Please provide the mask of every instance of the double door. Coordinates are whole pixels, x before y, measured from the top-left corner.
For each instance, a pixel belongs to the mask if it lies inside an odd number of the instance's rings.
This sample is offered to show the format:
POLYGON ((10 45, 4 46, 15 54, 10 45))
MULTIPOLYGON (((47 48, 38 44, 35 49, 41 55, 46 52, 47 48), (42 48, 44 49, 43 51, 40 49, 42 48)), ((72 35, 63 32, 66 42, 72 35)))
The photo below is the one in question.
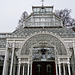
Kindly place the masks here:
POLYGON ((33 62, 33 66, 32 73, 34 75, 56 75, 55 64, 55 62, 49 62, 41 61, 43 62, 40 61, 38 62, 33 62))

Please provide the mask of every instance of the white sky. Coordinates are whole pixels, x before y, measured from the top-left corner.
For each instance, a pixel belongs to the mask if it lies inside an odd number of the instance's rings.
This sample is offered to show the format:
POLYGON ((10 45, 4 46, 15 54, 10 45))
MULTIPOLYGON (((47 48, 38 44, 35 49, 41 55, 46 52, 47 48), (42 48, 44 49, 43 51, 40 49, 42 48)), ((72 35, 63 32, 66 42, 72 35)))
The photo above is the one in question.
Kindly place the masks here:
MULTIPOLYGON (((26 11, 30 14, 32 11, 32 6, 37 5, 41 5, 41 0, 0 0, 0 33, 3 32, 13 32, 17 26, 18 25, 18 21, 20 18, 23 12, 26 11)), ((71 14, 72 18, 75 18, 75 0, 44 0, 44 5, 54 6, 54 10, 58 9, 56 10, 58 10, 67 8, 72 10, 71 14)))

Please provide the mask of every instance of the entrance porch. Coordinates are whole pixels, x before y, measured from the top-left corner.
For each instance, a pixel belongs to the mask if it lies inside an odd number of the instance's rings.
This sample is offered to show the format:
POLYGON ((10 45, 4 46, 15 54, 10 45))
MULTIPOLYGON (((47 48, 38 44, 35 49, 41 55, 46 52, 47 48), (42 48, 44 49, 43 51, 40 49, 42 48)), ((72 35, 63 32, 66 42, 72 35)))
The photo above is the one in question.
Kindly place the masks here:
POLYGON ((31 57, 30 59, 31 55, 30 57, 28 56, 24 56, 27 57, 30 58, 22 58, 25 57, 23 56, 20 56, 19 61, 18 74, 19 75, 73 75, 71 73, 71 69, 70 60, 69 56, 64 56, 60 55, 62 56, 57 56, 57 59, 53 61, 49 60, 50 61, 37 61, 39 60, 35 61, 31 60, 31 57))

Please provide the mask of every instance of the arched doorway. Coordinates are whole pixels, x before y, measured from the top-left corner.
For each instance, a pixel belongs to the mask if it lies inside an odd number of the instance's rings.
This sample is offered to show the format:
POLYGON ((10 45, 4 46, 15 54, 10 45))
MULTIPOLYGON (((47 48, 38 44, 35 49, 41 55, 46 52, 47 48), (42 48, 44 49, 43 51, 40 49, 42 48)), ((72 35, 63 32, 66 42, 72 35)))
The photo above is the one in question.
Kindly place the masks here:
POLYGON ((54 45, 49 43, 45 41, 46 42, 40 42, 38 43, 37 41, 37 44, 33 45, 31 49, 32 51, 32 75, 56 75, 56 69, 55 65, 56 61, 55 62, 56 56, 55 58, 57 50, 55 50, 56 48, 54 45))
MULTIPOLYGON (((30 54, 30 58, 28 61, 28 67, 30 63, 30 66, 28 69, 30 68, 30 74, 31 75, 37 75, 35 74, 41 75, 39 74, 44 75, 44 74, 47 75, 47 74, 58 75, 55 73, 61 72, 59 74, 62 72, 58 71, 57 70, 57 66, 58 68, 61 68, 60 65, 59 66, 59 67, 58 66, 59 63, 56 61, 58 61, 56 57, 56 55, 61 55, 59 57, 63 55, 67 55, 66 47, 64 43, 62 42, 64 41, 62 41, 58 38, 53 35, 49 34, 39 33, 41 34, 34 35, 26 39, 23 46, 21 50, 21 55, 25 55, 29 56, 30 54), (29 61, 30 59, 30 62, 29 61)), ((61 62, 60 60, 59 62, 61 62)), ((28 72, 28 75, 29 75, 29 74, 28 72)), ((29 69, 28 71, 29 72, 29 69)))

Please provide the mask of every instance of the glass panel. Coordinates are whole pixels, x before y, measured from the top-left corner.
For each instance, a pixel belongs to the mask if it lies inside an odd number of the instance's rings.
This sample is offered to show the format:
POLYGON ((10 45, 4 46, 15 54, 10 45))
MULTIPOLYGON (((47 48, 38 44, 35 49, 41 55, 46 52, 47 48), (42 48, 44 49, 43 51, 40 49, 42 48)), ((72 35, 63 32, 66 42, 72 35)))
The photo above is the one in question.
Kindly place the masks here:
POLYGON ((47 65, 47 75, 51 75, 51 65, 47 65))
POLYGON ((33 7, 33 11, 35 14, 44 13, 42 14, 46 13, 47 14, 48 13, 49 14, 53 11, 53 7, 33 7))
POLYGON ((41 65, 39 63, 36 67, 36 75, 41 75, 41 65))

